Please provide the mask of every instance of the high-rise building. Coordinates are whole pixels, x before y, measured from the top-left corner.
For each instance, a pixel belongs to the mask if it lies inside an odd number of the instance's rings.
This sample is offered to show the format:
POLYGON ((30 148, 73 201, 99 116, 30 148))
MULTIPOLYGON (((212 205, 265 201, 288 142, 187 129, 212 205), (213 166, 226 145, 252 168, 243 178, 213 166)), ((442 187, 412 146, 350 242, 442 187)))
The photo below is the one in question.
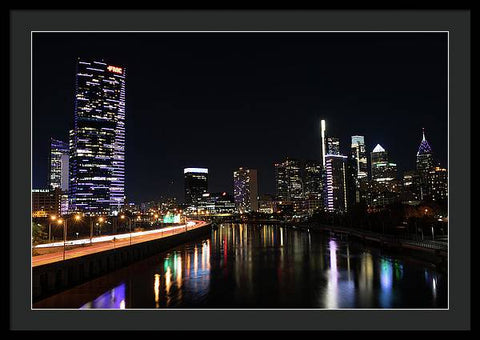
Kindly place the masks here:
POLYGON ((409 195, 410 196, 410 200, 414 200, 416 201, 420 199, 420 178, 417 171, 413 170, 408 170, 410 171, 405 171, 403 175, 403 191, 409 195))
POLYGON ((397 164, 389 162, 388 158, 388 154, 386 150, 379 144, 378 144, 371 153, 371 166, 372 180, 378 182, 382 183, 386 183, 396 179, 397 177, 397 164))
POLYGON ((327 155, 340 155, 340 143, 339 138, 335 137, 327 137, 327 155))
POLYGON ((239 169, 234 171, 233 175, 234 179, 234 199, 237 211, 240 213, 247 213, 253 211, 258 211, 258 193, 257 170, 253 169, 248 169, 240 167, 239 169))
POLYGON ((320 200, 322 196, 322 166, 321 162, 313 160, 309 160, 305 162, 304 175, 304 195, 306 199, 311 200, 320 200))
POLYGON ((367 161, 367 157, 365 143, 364 136, 351 136, 351 157, 356 161, 357 165, 357 175, 358 179, 366 178, 368 175, 367 161))
POLYGON ((68 191, 69 171, 69 148, 68 143, 58 140, 51 138, 50 146, 49 165, 49 173, 48 182, 51 189, 59 188, 63 191, 68 191))
POLYGON ((394 202, 400 199, 400 195, 399 193, 401 186, 397 178, 397 165, 389 161, 388 152, 380 145, 378 144, 371 153, 371 168, 372 180, 370 183, 369 193, 367 201, 370 205, 379 206, 377 205, 383 206, 394 202))
POLYGON ((346 160, 346 187, 347 203, 347 207, 351 207, 355 204, 360 202, 364 198, 361 194, 361 189, 358 184, 359 183, 358 178, 358 168, 357 170, 358 163, 356 159, 352 157, 348 157, 346 160))
POLYGON ((448 196, 448 172, 446 168, 436 167, 430 170, 429 176, 430 186, 429 190, 430 194, 430 198, 434 201, 447 200, 448 196))
POLYGON ((114 66, 101 60, 84 60, 78 59, 77 64, 75 95, 74 125, 70 133, 70 160, 69 211, 81 211, 87 214, 114 214, 123 207, 125 200, 125 68, 120 66, 114 66))
POLYGON ((197 206, 202 199, 202 195, 208 192, 208 168, 185 168, 184 173, 185 203, 197 206))
POLYGON ((340 212, 346 212, 348 208, 347 193, 347 171, 346 166, 347 157, 342 155, 327 154, 325 158, 326 166, 325 164, 324 203, 325 209, 331 212, 335 211, 340 212))
POLYGON ((420 177, 420 195, 422 200, 423 200, 430 196, 430 190, 429 180, 430 172, 434 167, 433 155, 432 150, 430 146, 425 137, 425 132, 422 128, 422 140, 419 146, 416 157, 416 168, 418 173, 420 177))
POLYGON ((289 201, 294 200, 300 200, 304 198, 302 178, 302 164, 299 160, 287 158, 284 162, 275 164, 275 176, 276 182, 277 200, 285 200, 289 201))
MULTIPOLYGON (((366 200, 368 195, 367 191, 368 185, 368 170, 366 148, 365 143, 364 136, 360 136, 356 135, 351 137, 351 159, 356 163, 355 167, 357 170, 355 188, 355 202, 358 203, 363 200, 366 200)), ((354 166, 350 163, 349 167, 350 169, 354 166)))

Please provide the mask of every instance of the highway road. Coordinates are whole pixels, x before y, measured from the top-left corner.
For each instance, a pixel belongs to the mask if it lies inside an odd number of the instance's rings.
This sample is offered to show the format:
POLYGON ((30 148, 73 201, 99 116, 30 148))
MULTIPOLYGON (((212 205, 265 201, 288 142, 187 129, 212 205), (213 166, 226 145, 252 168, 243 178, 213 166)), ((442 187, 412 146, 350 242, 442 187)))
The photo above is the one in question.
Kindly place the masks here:
MULTIPOLYGON (((66 249, 65 254, 65 259, 69 259, 82 256, 113 249, 153 240, 181 233, 204 226, 207 223, 203 221, 190 221, 185 225, 175 226, 147 231, 141 232, 135 232, 123 234, 94 237, 90 243, 90 239, 71 240, 66 242, 67 247, 77 246, 72 249, 66 249)), ((64 260, 64 251, 63 242, 56 242, 48 244, 44 244, 36 246, 37 249, 43 248, 49 250, 54 249, 55 251, 47 254, 32 256, 32 267, 64 260)))

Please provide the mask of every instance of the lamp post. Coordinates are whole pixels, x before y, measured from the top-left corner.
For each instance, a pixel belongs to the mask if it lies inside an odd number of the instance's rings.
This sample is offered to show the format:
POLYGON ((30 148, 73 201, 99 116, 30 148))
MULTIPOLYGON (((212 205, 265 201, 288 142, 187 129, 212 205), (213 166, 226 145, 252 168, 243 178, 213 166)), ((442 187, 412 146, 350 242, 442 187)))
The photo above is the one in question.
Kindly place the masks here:
POLYGON ((93 234, 93 230, 94 220, 90 215, 90 244, 92 244, 93 234))
MULTIPOLYGON (((65 218, 63 221, 60 217, 60 219, 58 219, 58 224, 61 225, 63 224, 63 234, 64 238, 63 247, 63 260, 65 260, 66 252, 66 248, 67 230, 67 224, 68 218, 65 218)), ((77 215, 71 217, 71 218, 73 217, 75 221, 79 221, 81 220, 81 216, 79 214, 75 214, 77 215)))
POLYGON ((101 225, 104 221, 104 218, 103 217, 99 217, 98 219, 98 223, 100 223, 99 228, 99 236, 101 232, 101 225))
POLYGON ((132 239, 131 226, 131 218, 123 214, 120 217, 122 220, 126 218, 128 219, 129 228, 130 238, 130 246, 131 244, 132 239))
POLYGON ((49 220, 49 224, 48 237, 49 242, 51 242, 51 226, 52 222, 56 220, 56 215, 51 215, 49 220))

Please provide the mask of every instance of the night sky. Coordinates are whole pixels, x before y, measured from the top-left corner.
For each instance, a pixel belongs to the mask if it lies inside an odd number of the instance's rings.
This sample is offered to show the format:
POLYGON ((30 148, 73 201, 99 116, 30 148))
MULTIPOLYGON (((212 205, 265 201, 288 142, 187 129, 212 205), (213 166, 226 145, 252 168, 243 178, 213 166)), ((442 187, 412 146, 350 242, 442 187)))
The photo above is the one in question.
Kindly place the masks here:
POLYGON ((258 169, 259 193, 275 193, 273 162, 281 162, 286 156, 303 159, 320 159, 320 119, 326 119, 328 134, 339 137, 343 154, 350 154, 350 135, 365 135, 368 155, 378 142, 389 152, 390 160, 398 164, 399 174, 415 167, 415 157, 424 127, 436 161, 446 168, 448 147, 447 74, 447 33, 108 33, 33 33, 33 188, 41 188, 47 185, 48 158, 50 137, 68 141, 68 130, 73 122, 75 69, 76 57, 102 59, 110 64, 126 67, 126 192, 128 201, 138 203, 173 195, 183 202, 183 167, 209 167, 210 192, 233 191, 233 170, 241 166, 258 169))

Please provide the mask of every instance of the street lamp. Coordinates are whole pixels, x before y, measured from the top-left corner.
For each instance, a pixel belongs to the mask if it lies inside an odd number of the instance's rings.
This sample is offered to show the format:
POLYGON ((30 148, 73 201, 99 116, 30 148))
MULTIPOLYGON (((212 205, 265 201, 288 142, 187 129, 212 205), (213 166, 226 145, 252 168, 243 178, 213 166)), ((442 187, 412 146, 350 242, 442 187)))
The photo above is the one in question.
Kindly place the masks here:
MULTIPOLYGON (((67 224, 68 218, 65 218, 63 221, 60 217, 57 222, 60 226, 63 222, 63 239, 64 237, 63 254, 63 260, 65 260, 66 247, 67 229, 67 224)), ((81 220, 81 216, 78 214, 77 213, 74 217, 75 221, 79 221, 81 220)))
POLYGON ((100 223, 99 230, 99 236, 101 232, 101 225, 104 221, 104 218, 103 217, 99 217, 98 219, 98 223, 100 223))
POLYGON ((126 218, 128 219, 129 228, 130 238, 130 246, 131 244, 132 239, 131 224, 131 218, 127 216, 122 214, 120 217, 122 220, 126 218))
POLYGON ((51 241, 51 226, 52 222, 56 220, 56 215, 51 215, 49 221, 49 226, 48 239, 50 243, 51 241))

